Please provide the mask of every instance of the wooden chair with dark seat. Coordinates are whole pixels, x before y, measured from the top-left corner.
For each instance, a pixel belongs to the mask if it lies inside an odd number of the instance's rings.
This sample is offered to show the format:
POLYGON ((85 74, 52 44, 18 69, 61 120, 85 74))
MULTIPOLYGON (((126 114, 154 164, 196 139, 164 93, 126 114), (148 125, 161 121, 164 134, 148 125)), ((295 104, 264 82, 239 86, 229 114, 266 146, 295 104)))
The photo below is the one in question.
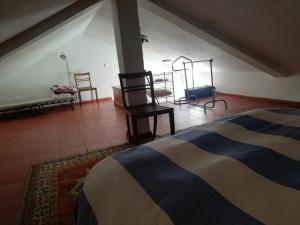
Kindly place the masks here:
POLYGON ((78 93, 78 95, 80 106, 82 105, 81 92, 90 91, 91 93, 91 97, 93 102, 93 91, 95 91, 96 99, 98 105, 99 105, 98 98, 97 88, 96 87, 92 87, 90 75, 90 73, 88 72, 84 73, 75 73, 74 75, 76 86, 78 93))
POLYGON ((154 117, 154 120, 152 136, 153 140, 156 136, 157 124, 157 116, 163 114, 169 114, 170 131, 171 135, 175 135, 174 113, 174 109, 169 107, 158 105, 156 104, 154 92, 153 79, 151 71, 146 72, 136 73, 120 74, 119 73, 119 77, 121 86, 122 95, 126 116, 128 135, 129 142, 138 145, 140 140, 139 135, 137 121, 142 118, 154 117), (141 94, 146 96, 146 92, 150 92, 151 99, 150 103, 148 103, 131 106, 128 105, 127 97, 126 94, 130 95, 135 92, 137 94, 141 94), (140 85, 136 85, 138 79, 140 81, 145 81, 145 84, 140 85), (132 121, 132 125, 133 137, 131 134, 130 118, 132 121))

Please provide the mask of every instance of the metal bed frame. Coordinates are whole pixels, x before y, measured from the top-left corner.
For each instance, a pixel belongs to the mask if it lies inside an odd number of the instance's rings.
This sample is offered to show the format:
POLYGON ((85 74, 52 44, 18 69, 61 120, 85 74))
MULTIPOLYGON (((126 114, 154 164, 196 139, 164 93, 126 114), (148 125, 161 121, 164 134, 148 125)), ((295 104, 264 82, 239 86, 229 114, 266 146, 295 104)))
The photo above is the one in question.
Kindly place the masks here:
POLYGON ((62 98, 43 100, 34 102, 34 101, 29 103, 23 104, 18 105, 18 104, 0 108, 0 119, 5 119, 7 114, 16 113, 23 111, 29 111, 36 112, 40 114, 42 114, 44 111, 45 107, 50 106, 48 105, 66 104, 66 103, 70 104, 71 107, 74 111, 74 107, 75 103, 74 103, 77 99, 76 95, 72 95, 72 96, 66 98, 62 98))

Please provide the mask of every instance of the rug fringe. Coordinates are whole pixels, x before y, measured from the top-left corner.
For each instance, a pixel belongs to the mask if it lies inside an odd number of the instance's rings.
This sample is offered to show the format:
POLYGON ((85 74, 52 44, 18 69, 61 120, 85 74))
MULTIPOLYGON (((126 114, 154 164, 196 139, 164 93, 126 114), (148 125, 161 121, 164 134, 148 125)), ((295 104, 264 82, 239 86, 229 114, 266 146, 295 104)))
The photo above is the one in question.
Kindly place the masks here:
POLYGON ((36 172, 36 171, 38 167, 53 163, 58 163, 62 161, 65 161, 75 159, 82 156, 82 157, 86 155, 91 155, 99 153, 101 151, 107 151, 115 149, 118 149, 123 150, 129 147, 130 147, 130 145, 126 143, 124 144, 123 144, 106 148, 89 152, 86 154, 79 154, 74 156, 62 158, 62 159, 51 161, 53 162, 46 162, 39 164, 33 165, 30 169, 27 176, 26 177, 24 186, 22 192, 22 194, 20 194, 19 206, 16 212, 16 216, 13 222, 13 225, 23 225, 24 223, 24 213, 26 209, 26 202, 28 202, 29 194, 30 187, 33 181, 32 178, 36 172))
POLYGON ((72 156, 64 157, 61 158, 56 160, 49 161, 45 161, 41 163, 36 164, 33 166, 41 166, 46 164, 55 163, 65 160, 69 160, 82 156, 89 154, 91 154, 96 153, 100 151, 104 151, 117 148, 125 149, 131 147, 131 145, 127 143, 124 143, 124 144, 113 146, 108 147, 103 149, 99 149, 97 150, 91 151, 84 153, 80 153, 72 156), (122 147, 126 146, 126 148, 124 148, 122 147))

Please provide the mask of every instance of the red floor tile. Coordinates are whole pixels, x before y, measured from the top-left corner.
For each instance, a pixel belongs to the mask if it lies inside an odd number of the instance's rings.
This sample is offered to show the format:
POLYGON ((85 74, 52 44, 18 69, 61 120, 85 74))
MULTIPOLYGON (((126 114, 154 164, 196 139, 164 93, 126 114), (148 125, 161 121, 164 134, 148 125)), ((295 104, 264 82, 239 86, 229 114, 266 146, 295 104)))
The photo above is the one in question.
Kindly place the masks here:
POLYGON ((59 153, 60 144, 59 139, 54 142, 50 141, 41 142, 37 142, 35 145, 35 152, 33 153, 37 154, 41 153, 41 154, 45 153, 49 153, 58 151, 59 153))
POLYGON ((83 154, 87 153, 87 149, 84 143, 82 141, 80 142, 62 142, 60 148, 60 157, 63 158, 69 157, 73 155, 71 154, 76 155, 83 154))
POLYGON ((119 145, 114 143, 113 143, 106 139, 102 140, 88 143, 86 145, 88 152, 92 152, 97 150, 107 148, 109 147, 119 145))
POLYGON ((24 186, 25 182, 25 180, 21 180, 19 181, 18 181, 11 183, 4 184, 0 185, 0 201, 1 201, 15 197, 20 197, 23 191, 24 186))
POLYGON ((57 151, 47 152, 35 152, 32 158, 31 163, 33 165, 40 164, 45 162, 49 162, 61 159, 61 157, 59 149, 55 150, 57 151))
MULTIPOLYGON (((73 112, 68 106, 48 109, 44 114, 40 115, 27 116, 23 118, 18 118, 6 121, 0 121, 0 219, 1 225, 5 225, 10 223, 17 205, 16 196, 20 192, 25 178, 27 178, 32 165, 60 159, 82 154, 100 149, 127 143, 125 118, 122 110, 114 106, 111 100, 106 102, 101 102, 100 106, 94 103, 85 104, 80 108, 78 105, 73 112)), ((205 115, 202 108, 189 105, 176 106, 171 105, 175 110, 175 126, 177 131, 237 113, 256 108, 284 106, 265 101, 260 101, 229 96, 219 96, 227 100, 229 110, 225 110, 223 103, 217 103, 215 110, 208 110, 205 115)), ((157 134, 161 135, 169 133, 169 125, 168 116, 165 115, 158 118, 158 129, 157 134)), ((152 119, 150 119, 150 124, 152 127, 152 119)), ((205 100, 198 102, 202 104, 205 100)))
POLYGON ((17 214, 17 210, 19 209, 20 196, 18 196, 10 198, 0 201, 0 217, 1 225, 11 225, 15 223, 16 218, 17 214))
POLYGON ((19 181, 27 178, 31 169, 31 166, 21 166, 13 164, 11 165, 13 166, 8 167, 5 169, 1 169, 0 172, 0 184, 4 184, 19 181))

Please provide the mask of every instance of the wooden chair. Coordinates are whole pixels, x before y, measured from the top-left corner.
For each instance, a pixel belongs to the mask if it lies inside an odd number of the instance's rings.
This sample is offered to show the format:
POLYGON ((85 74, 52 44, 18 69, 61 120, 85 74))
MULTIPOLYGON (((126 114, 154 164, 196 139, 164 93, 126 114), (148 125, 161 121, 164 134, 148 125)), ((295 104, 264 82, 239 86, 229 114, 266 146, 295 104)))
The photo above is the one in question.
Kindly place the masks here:
POLYGON ((154 139, 156 135, 157 125, 157 116, 163 114, 169 114, 170 131, 171 135, 175 134, 174 112, 173 108, 157 105, 155 101, 153 82, 153 79, 151 71, 147 72, 135 73, 123 74, 119 74, 119 76, 121 87, 123 101, 125 110, 128 133, 129 142, 138 145, 139 141, 139 138, 137 124, 137 120, 141 118, 147 118, 153 116, 154 118, 152 137, 154 139), (131 93, 136 92, 136 94, 146 94, 147 90, 151 92, 151 102, 149 103, 131 106, 128 106, 127 99, 125 95, 131 93), (144 79, 146 83, 143 85, 134 85, 134 80, 136 81, 139 79, 144 79), (131 136, 130 117, 133 125, 132 131, 133 129, 133 136, 131 136))
POLYGON ((97 88, 96 87, 92 87, 90 76, 90 73, 88 72, 86 73, 75 73, 74 75, 76 86, 78 93, 78 95, 80 106, 82 105, 81 92, 89 91, 91 92, 92 102, 93 100, 93 91, 95 91, 96 99, 98 105, 99 105, 98 98, 97 88))

